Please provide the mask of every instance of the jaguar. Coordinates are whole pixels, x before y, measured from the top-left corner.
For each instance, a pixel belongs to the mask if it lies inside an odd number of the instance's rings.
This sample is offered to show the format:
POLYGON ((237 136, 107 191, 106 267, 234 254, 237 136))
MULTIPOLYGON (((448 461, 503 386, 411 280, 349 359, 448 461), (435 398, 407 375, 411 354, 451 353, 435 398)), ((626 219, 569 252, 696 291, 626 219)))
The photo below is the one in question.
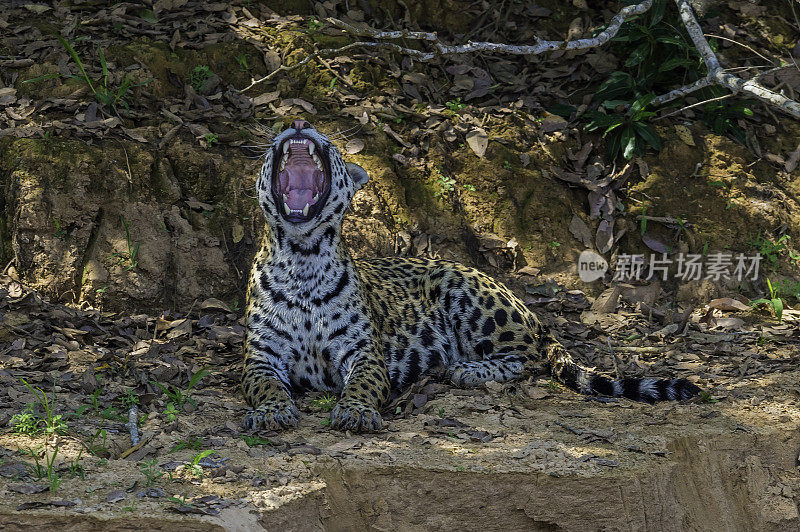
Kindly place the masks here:
POLYGON ((304 120, 295 120, 269 147, 256 182, 258 201, 267 221, 262 245, 255 258, 248 288, 242 388, 250 409, 243 422, 248 429, 281 429, 297 425, 298 413, 293 397, 304 390, 328 391, 340 396, 330 414, 331 426, 342 430, 375 431, 382 429, 381 409, 392 393, 402 390, 427 373, 438 372, 457 387, 473 387, 489 381, 502 382, 547 372, 558 382, 581 394, 612 396, 648 402, 689 399, 701 390, 687 379, 628 378, 613 380, 575 362, 567 350, 511 290, 479 270, 452 261, 401 257, 353 260, 342 239, 342 220, 356 192, 368 182, 367 172, 355 163, 345 161, 330 140, 304 120))

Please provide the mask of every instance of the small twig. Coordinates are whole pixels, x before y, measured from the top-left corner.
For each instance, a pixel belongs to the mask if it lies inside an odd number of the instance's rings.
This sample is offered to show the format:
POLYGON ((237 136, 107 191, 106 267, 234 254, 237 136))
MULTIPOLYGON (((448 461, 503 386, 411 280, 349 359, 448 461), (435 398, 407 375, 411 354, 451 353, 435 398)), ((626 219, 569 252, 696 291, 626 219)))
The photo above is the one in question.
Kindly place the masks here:
POLYGON ((643 353, 662 353, 674 349, 670 346, 615 346, 612 348, 600 345, 601 346, 595 346, 601 349, 608 350, 613 353, 613 349, 614 350, 622 352, 643 353))
POLYGON ((128 415, 128 422, 125 426, 129 429, 131 438, 132 446, 138 445, 140 438, 138 428, 138 409, 137 405, 132 405, 129 410, 128 415))
POLYGON ((771 60, 758 52, 751 47, 747 45, 726 37, 721 36, 712 34, 707 34, 703 33, 704 37, 718 38, 719 39, 724 40, 745 48, 752 52, 756 55, 774 65, 775 64, 773 60, 771 60))
POLYGON ((321 57, 317 57, 318 60, 323 67, 327 70, 337 79, 348 88, 352 89, 353 85, 349 82, 342 76, 336 72, 328 63, 326 60, 321 57))
POLYGON ((658 96, 652 100, 651 104, 656 107, 677 99, 681 98, 691 93, 713 84, 709 78, 701 78, 701 79, 693 83, 673 90, 665 94, 658 96))
POLYGON ((583 435, 584 431, 569 426, 563 423, 558 420, 554 420, 555 424, 561 427, 574 434, 579 435, 583 435))
POLYGON ((615 372, 617 379, 623 379, 624 375, 620 366, 621 362, 610 342, 610 339, 607 338, 607 345, 613 360, 614 365, 615 369, 615 372))
POLYGON ((670 117, 681 113, 689 109, 708 103, 725 99, 733 96, 733 92, 725 95, 705 100, 686 106, 664 115, 659 116, 653 119, 655 121, 670 117))

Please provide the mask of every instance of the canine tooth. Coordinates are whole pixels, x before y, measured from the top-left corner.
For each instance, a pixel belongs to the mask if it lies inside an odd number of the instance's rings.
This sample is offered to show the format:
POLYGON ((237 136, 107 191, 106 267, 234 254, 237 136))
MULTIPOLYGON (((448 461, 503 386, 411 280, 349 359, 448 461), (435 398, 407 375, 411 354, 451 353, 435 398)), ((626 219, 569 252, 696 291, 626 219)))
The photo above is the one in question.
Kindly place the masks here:
POLYGON ((284 202, 284 206, 286 215, 291 215, 291 210, 286 202, 284 202))
POLYGON ((314 155, 315 145, 313 142, 309 142, 308 145, 308 149, 309 155, 314 155))
POLYGON ((286 154, 288 153, 289 149, 289 143, 287 142, 286 141, 283 145, 283 153, 286 154))
POLYGON ((283 199, 285 203, 288 202, 288 197, 284 192, 283 197, 283 199))
POLYGON ((318 193, 313 197, 312 201, 316 204, 319 198, 319 193, 318 193))
POLYGON ((304 207, 302 212, 304 217, 308 215, 309 207, 309 203, 306 203, 305 207, 304 207))
POLYGON ((316 154, 312 154, 312 159, 320 170, 322 169, 322 167, 320 159, 316 154))

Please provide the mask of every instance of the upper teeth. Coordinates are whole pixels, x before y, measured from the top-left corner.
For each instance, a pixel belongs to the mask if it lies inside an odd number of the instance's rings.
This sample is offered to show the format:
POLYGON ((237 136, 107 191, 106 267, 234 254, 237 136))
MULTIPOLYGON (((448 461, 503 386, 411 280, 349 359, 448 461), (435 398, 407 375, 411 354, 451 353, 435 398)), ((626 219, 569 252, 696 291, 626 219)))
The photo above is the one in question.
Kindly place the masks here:
POLYGON ((315 154, 315 144, 306 139, 289 139, 289 141, 285 142, 282 149, 283 154, 279 166, 280 171, 284 170, 285 165, 289 158, 289 154, 290 144, 295 144, 304 145, 308 148, 308 153, 320 171, 323 171, 323 167, 319 156, 315 154))
POLYGON ((304 217, 308 215, 309 207, 309 203, 306 203, 306 204, 304 207, 302 212, 304 217))

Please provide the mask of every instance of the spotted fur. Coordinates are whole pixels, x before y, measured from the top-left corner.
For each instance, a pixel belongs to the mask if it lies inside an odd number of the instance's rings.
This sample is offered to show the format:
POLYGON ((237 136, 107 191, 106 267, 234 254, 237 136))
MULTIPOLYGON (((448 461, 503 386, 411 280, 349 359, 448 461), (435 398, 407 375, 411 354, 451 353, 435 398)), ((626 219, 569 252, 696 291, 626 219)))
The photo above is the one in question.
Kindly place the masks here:
POLYGON ((646 402, 685 399, 699 393, 699 388, 686 380, 626 379, 613 381, 575 363, 562 345, 549 333, 536 316, 509 289, 478 270, 451 261, 404 258, 352 260, 341 239, 342 218, 356 191, 368 181, 365 170, 344 160, 326 137, 307 125, 290 128, 276 138, 265 159, 257 183, 259 202, 267 220, 266 235, 254 264, 249 285, 243 391, 253 409, 244 420, 248 428, 281 428, 296 425, 298 414, 291 395, 304 389, 327 390, 341 395, 331 414, 332 427, 356 430, 380 430, 382 422, 379 412, 392 390, 400 390, 414 382, 423 374, 443 367, 452 384, 469 388, 491 380, 502 382, 545 371, 570 388, 581 393, 625 397, 646 402), (322 152, 331 183, 327 199, 313 218, 300 223, 286 221, 270 188, 282 141, 300 135, 312 140, 322 152))

